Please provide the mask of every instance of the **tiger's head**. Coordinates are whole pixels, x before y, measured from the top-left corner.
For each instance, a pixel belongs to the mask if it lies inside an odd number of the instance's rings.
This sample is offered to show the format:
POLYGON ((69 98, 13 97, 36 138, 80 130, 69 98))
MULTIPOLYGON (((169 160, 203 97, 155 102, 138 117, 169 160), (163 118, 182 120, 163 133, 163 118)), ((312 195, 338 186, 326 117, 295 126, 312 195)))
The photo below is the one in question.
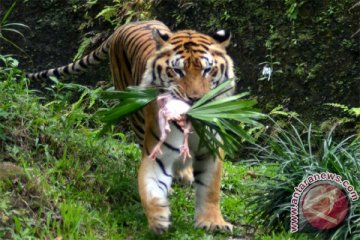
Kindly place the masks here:
POLYGON ((230 32, 223 30, 218 31, 212 36, 203 34, 190 30, 179 31, 175 33, 163 32, 153 29, 153 39, 155 40, 157 50, 154 55, 150 58, 147 64, 142 83, 143 86, 153 86, 170 91, 178 98, 188 102, 192 103, 199 99, 205 94, 226 80, 234 78, 233 62, 226 52, 226 48, 230 42, 230 32))

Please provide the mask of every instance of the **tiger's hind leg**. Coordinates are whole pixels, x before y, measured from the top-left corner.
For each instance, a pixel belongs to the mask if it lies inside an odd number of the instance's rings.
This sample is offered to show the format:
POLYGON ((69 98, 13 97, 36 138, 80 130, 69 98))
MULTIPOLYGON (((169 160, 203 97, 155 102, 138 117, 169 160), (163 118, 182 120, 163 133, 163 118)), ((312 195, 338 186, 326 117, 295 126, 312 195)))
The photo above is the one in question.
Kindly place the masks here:
POLYGON ((211 231, 219 229, 220 230, 225 230, 232 231, 233 226, 229 223, 224 220, 220 210, 220 189, 222 170, 222 161, 216 157, 215 159, 212 155, 204 155, 204 156, 196 158, 193 163, 195 182, 196 189, 195 224, 196 227, 203 228, 211 231))
POLYGON ((157 158, 155 161, 151 159, 147 156, 144 156, 139 170, 138 181, 141 200, 148 222, 150 229, 157 234, 161 234, 166 231, 169 227, 171 223, 171 216, 168 198, 167 198, 169 193, 171 189, 171 185, 173 177, 172 174, 170 161, 168 163, 157 158))

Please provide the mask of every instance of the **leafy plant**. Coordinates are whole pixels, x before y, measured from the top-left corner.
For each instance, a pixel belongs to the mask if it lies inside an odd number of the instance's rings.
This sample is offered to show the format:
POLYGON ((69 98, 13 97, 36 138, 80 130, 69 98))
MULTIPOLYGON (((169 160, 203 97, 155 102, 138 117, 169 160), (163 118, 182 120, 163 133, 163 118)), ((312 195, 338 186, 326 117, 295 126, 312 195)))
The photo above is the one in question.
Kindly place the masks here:
MULTIPOLYGON (((256 190, 250 195, 249 206, 251 209, 252 222, 264 226, 264 232, 281 231, 288 231, 290 224, 290 214, 291 200, 294 189, 300 183, 308 176, 316 173, 327 172, 334 173, 349 181, 356 189, 359 193, 360 169, 360 138, 355 139, 350 137, 338 143, 333 141, 333 130, 325 138, 320 134, 312 130, 311 125, 307 127, 300 122, 300 126, 296 127, 291 125, 289 129, 283 129, 275 128, 273 133, 264 136, 265 146, 254 145, 254 154, 251 163, 271 167, 276 167, 275 175, 271 176, 259 176, 259 181, 254 186, 256 190)), ((360 205, 359 201, 354 201, 351 206, 349 216, 341 226, 333 230, 321 232, 315 232, 314 234, 327 239, 344 239, 360 237, 360 205)))
POLYGON ((84 54, 85 50, 91 43, 91 38, 85 37, 81 40, 81 41, 80 45, 73 59, 73 61, 75 61, 81 58, 84 54))
POLYGON ((216 97, 228 91, 232 80, 229 80, 206 94, 198 101, 193 105, 187 114, 191 118, 195 130, 198 134, 202 143, 214 154, 218 153, 219 146, 228 154, 233 155, 237 151, 242 140, 253 142, 253 138, 245 129, 240 123, 257 127, 263 125, 256 120, 266 117, 265 115, 260 113, 254 106, 257 102, 255 100, 241 99, 249 94, 245 92, 241 94, 220 99, 216 99, 216 97), (217 135, 217 133, 220 137, 220 140, 217 135))
POLYGON ((105 126, 103 128, 100 132, 101 134, 108 130, 110 126, 117 123, 121 119, 130 115, 143 108, 155 99, 158 93, 156 89, 151 88, 147 88, 137 87, 129 87, 124 91, 106 91, 102 92, 102 98, 108 100, 115 100, 115 99, 120 101, 112 107, 108 109, 100 109, 95 116, 99 116, 102 121, 105 122, 105 126))
POLYGON ((21 29, 27 28, 29 27, 24 24, 20 23, 14 23, 8 22, 8 20, 16 4, 16 0, 5 13, 1 19, 0 22, 0 40, 2 40, 10 45, 23 52, 24 52, 22 48, 8 38, 5 34, 6 33, 13 33, 22 37, 24 37, 20 30, 16 29, 19 28, 23 28, 21 29))
MULTIPOLYGON (((29 89, 29 81, 17 66, 18 62, 13 57, 0 55, 1 66, 0 71, 0 195, 8 200, 6 205, 0 200, 0 238, 23 239, 41 239, 61 237, 68 239, 94 239, 115 237, 122 239, 114 228, 113 221, 109 208, 109 202, 123 203, 120 208, 129 209, 128 203, 140 205, 137 192, 133 189, 140 152, 136 145, 126 142, 126 135, 122 133, 107 134, 97 139, 97 130, 102 126, 98 119, 93 117, 92 110, 104 104, 98 99, 98 89, 93 90, 77 84, 67 84, 59 82, 54 78, 46 97, 43 92, 29 89)), ((118 225, 123 225, 122 220, 118 217, 118 225)))
POLYGON ((286 14, 289 20, 292 21, 293 21, 297 20, 299 12, 299 8, 305 3, 305 1, 293 0, 285 0, 285 4, 288 8, 286 12, 286 14))
POLYGON ((271 116, 281 116, 291 118, 296 118, 300 115, 296 112, 290 111, 291 112, 287 111, 284 110, 284 106, 280 105, 278 105, 278 106, 271 110, 269 114, 271 116))
POLYGON ((333 123, 344 126, 346 124, 352 127, 347 130, 353 134, 355 134, 360 135, 360 123, 358 120, 360 116, 360 107, 352 107, 352 108, 342 104, 336 103, 327 103, 323 105, 332 106, 330 107, 341 109, 342 113, 344 113, 340 117, 338 116, 331 118, 323 123, 324 126, 328 125, 329 123, 333 123))
POLYGON ((263 66, 262 67, 261 77, 258 78, 258 81, 263 81, 265 80, 270 81, 271 79, 271 89, 273 89, 273 80, 272 76, 275 74, 281 74, 283 73, 281 69, 281 64, 278 60, 277 62, 275 55, 274 57, 274 43, 278 37, 279 37, 277 32, 273 25, 270 25, 270 27, 269 31, 270 37, 266 40, 265 45, 267 51, 267 55, 265 56, 266 60, 266 61, 259 63, 259 66, 263 66))
MULTIPOLYGON (((204 145, 214 154, 218 153, 219 146, 231 155, 237 150, 241 139, 248 141, 254 141, 241 124, 241 123, 253 126, 263 126, 256 120, 265 117, 254 106, 257 101, 241 99, 249 94, 245 93, 219 99, 215 99, 220 95, 227 92, 231 89, 232 80, 229 80, 203 96, 200 100, 196 102, 186 114, 190 117, 195 129, 204 145), (216 135, 219 134, 221 141, 216 135)), ((125 117, 141 109, 154 100, 158 94, 157 89, 137 87, 128 87, 126 91, 118 91, 104 92, 103 97, 107 99, 117 99, 121 101, 111 109, 98 111, 98 114, 106 124, 104 130, 108 129, 110 125, 115 123, 120 119, 125 117)))
POLYGON ((141 1, 113 0, 113 4, 106 7, 99 12, 95 18, 101 18, 108 22, 114 26, 125 23, 125 24, 130 22, 137 18, 144 20, 149 18, 150 11, 152 6, 151 1, 141 1))
POLYGON ((350 108, 347 106, 342 104, 336 103, 326 103, 328 104, 324 104, 326 105, 341 109, 348 114, 354 117, 359 117, 360 115, 360 107, 356 107, 350 108))

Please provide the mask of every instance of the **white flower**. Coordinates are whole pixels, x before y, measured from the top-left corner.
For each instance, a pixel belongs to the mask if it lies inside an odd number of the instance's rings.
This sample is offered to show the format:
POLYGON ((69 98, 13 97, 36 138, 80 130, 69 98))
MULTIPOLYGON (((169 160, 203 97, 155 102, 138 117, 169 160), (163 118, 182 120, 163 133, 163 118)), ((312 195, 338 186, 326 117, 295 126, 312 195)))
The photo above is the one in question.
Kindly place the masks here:
POLYGON ((262 74, 265 78, 266 76, 268 81, 269 81, 271 77, 273 70, 267 63, 263 68, 262 70, 262 74))

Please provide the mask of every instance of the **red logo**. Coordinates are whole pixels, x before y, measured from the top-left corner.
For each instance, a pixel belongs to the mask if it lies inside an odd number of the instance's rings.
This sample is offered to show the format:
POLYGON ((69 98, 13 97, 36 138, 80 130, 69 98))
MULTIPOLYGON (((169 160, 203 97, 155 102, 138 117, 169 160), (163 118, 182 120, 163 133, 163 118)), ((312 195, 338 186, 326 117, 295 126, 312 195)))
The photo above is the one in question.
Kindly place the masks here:
POLYGON ((327 229, 331 229, 339 225, 343 222, 347 215, 349 211, 349 201, 346 195, 342 190, 335 186, 331 184, 327 183, 321 183, 308 188, 304 195, 302 199, 301 205, 304 218, 309 222, 309 224, 318 229, 324 230, 327 229))

